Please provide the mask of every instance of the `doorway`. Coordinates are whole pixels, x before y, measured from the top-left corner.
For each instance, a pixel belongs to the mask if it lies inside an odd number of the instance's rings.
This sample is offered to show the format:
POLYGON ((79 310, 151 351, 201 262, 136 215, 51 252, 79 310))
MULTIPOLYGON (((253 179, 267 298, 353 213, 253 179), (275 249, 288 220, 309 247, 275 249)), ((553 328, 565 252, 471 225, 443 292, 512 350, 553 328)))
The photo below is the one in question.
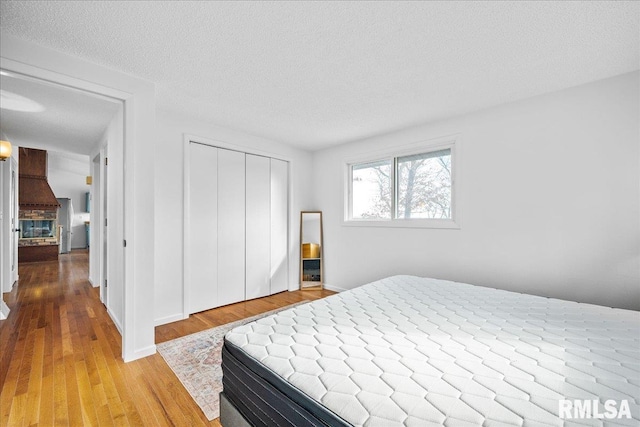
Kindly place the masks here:
MULTIPOLYGON (((58 210, 57 224, 48 228, 59 230, 65 217, 63 233, 51 231, 54 242, 46 242, 49 247, 63 244, 67 235, 68 248, 59 252, 66 254, 69 248, 78 249, 84 245, 83 232, 86 218, 100 233, 99 241, 88 249, 95 254, 89 257, 89 272, 100 272, 89 280, 94 287, 100 286, 106 310, 122 335, 124 319, 124 250, 116 246, 110 247, 107 243, 111 228, 122 237, 124 233, 124 170, 123 166, 124 136, 124 108, 121 100, 33 77, 3 70, 0 76, 3 90, 3 101, 6 94, 32 102, 33 109, 7 108, 4 103, 2 113, 2 129, 12 143, 16 152, 23 152, 23 147, 45 151, 44 166, 48 182, 60 204, 65 200, 67 208, 58 210), (101 179, 90 187, 86 186, 86 179, 93 166, 91 159, 97 156, 106 162, 107 144, 117 154, 115 164, 121 166, 112 174, 107 175, 105 165, 101 164, 97 170, 101 179), (98 192, 101 208, 97 210, 86 209, 85 193, 90 189, 89 193, 98 192), (107 293, 107 277, 113 277, 112 286, 107 293), (72 234, 78 238, 79 245, 72 246, 72 234), (83 196, 84 205, 77 199, 72 204, 74 196, 83 196), (113 225, 107 226, 107 217, 111 217, 113 225), (86 165, 78 170, 76 163, 86 165)), ((11 279, 17 279, 20 254, 17 247, 32 245, 33 236, 25 234, 21 240, 18 233, 20 218, 18 207, 21 201, 18 193, 20 164, 13 157, 11 161, 9 199, 11 205, 9 223, 11 229, 9 246, 10 250, 9 271, 11 279)), ((61 260, 71 255, 57 255, 61 260)))
POLYGON ((154 205, 154 183, 155 99, 155 87, 153 83, 127 74, 5 34, 0 41, 0 72, 9 72, 63 86, 67 88, 110 98, 119 101, 123 109, 119 117, 122 132, 118 136, 118 144, 109 144, 110 194, 117 196, 117 203, 110 197, 109 249, 110 253, 110 266, 118 265, 108 274, 112 283, 115 279, 112 272, 121 276, 123 317, 122 332, 122 357, 127 362, 156 353, 153 304, 142 304, 154 295, 154 217, 148 214, 149 207, 154 205))

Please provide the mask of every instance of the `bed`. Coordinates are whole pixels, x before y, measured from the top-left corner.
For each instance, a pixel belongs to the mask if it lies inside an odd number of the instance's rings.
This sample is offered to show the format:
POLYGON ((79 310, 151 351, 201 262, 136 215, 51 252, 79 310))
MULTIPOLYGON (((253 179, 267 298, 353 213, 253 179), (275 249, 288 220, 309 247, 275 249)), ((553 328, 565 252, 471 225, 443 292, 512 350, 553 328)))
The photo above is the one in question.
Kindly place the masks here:
POLYGON ((222 361, 224 390, 221 396, 221 423, 226 427, 237 425, 320 426, 467 426, 608 425, 640 425, 640 312, 565 301, 452 282, 411 276, 394 276, 271 315, 230 331, 225 338, 222 361), (579 419, 566 402, 590 405, 590 419, 579 419), (612 408, 603 406, 609 399, 617 411, 628 405, 628 412, 605 412, 615 418, 594 418, 612 408))

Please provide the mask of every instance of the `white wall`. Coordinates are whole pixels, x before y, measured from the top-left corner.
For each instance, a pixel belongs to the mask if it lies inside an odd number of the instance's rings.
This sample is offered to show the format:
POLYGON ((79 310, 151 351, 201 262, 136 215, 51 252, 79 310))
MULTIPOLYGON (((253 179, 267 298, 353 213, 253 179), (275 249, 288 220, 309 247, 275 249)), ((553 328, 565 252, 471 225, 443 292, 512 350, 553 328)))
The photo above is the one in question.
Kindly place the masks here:
POLYGON ((324 211, 325 279, 330 287, 348 289, 392 274, 411 274, 441 278, 521 292, 619 307, 640 309, 640 271, 639 72, 609 79, 354 143, 318 152, 314 155, 314 182, 318 207, 324 211), (459 133, 461 137, 460 177, 462 210, 461 229, 401 229, 343 226, 343 163, 345 158, 379 149, 459 133))
POLYGON ((299 223, 299 211, 314 208, 310 204, 311 198, 308 190, 311 186, 311 154, 279 143, 228 129, 218 127, 190 118, 159 110, 157 116, 155 205, 148 208, 155 210, 155 250, 156 254, 155 273, 155 320, 157 325, 183 319, 183 200, 184 196, 183 143, 184 134, 189 134, 233 145, 238 149, 250 152, 256 151, 290 161, 291 177, 289 246, 290 250, 289 277, 289 289, 298 289, 299 223))
POLYGON ((89 156, 51 151, 48 151, 48 182, 57 198, 71 198, 74 211, 74 217, 72 220, 72 232, 71 245, 72 249, 86 248, 86 238, 85 221, 89 221, 89 214, 86 210, 86 205, 85 194, 90 191, 90 186, 86 185, 86 176, 90 175, 90 169, 89 156))

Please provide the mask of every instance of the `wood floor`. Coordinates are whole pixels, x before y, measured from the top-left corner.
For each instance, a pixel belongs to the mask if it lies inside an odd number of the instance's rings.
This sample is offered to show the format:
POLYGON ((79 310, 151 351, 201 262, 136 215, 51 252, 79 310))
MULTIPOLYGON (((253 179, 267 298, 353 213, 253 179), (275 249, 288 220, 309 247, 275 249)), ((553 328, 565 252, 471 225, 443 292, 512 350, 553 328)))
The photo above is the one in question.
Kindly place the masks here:
MULTIPOLYGON (((0 426, 88 426, 92 425, 179 426, 220 425, 217 419, 210 423, 159 354, 125 364, 121 358, 121 337, 99 299, 99 291, 88 283, 88 251, 75 251, 67 255, 61 255, 59 262, 19 264, 19 284, 9 293, 2 295, 11 310, 8 319, 0 321, 0 426)), ((299 291, 283 293, 192 315, 189 319, 156 328, 156 344, 165 341, 301 301, 320 298, 333 293, 329 291, 299 291)))

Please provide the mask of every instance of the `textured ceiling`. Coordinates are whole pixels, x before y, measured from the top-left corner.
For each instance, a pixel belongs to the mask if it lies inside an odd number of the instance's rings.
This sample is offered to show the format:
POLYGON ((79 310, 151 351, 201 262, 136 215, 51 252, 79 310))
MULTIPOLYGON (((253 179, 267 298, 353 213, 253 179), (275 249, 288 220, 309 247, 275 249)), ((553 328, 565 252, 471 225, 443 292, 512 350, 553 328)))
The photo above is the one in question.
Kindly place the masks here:
POLYGON ((207 121, 309 149, 316 149, 484 108, 636 70, 640 65, 640 4, 636 2, 205 2, 1 1, 0 26, 3 32, 156 82, 159 109, 182 112, 207 121))
MULTIPOLYGON (((27 79, 4 75, 0 75, 0 89, 26 97, 44 106, 44 110, 39 112, 24 112, 11 110, 4 108, 0 109, 0 128, 13 144, 25 147, 89 154, 101 137, 110 121, 118 110, 120 103, 59 86, 27 79)), ((0 99, 0 107, 5 106, 0 99)))

